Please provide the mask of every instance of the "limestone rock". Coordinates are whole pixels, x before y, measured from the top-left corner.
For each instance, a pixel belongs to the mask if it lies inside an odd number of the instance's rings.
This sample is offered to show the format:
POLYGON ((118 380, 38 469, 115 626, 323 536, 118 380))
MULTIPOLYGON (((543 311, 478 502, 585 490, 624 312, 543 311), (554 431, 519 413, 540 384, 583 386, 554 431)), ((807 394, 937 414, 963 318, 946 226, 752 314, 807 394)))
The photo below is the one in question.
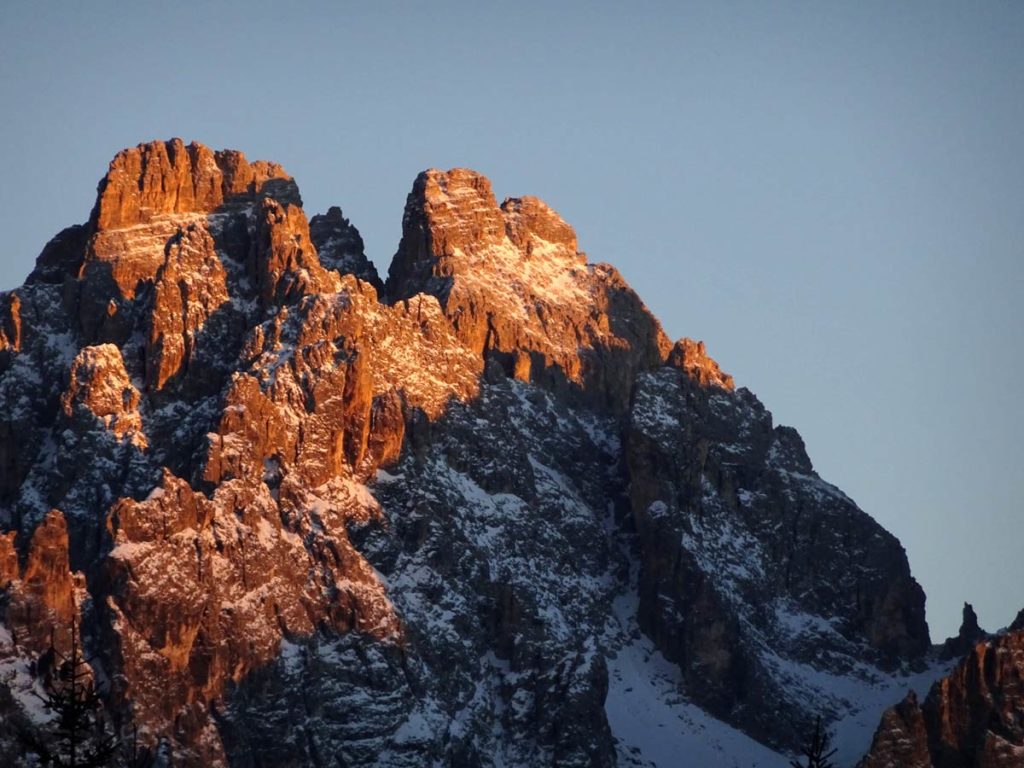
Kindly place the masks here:
POLYGON ((869 756, 861 763, 859 768, 934 768, 928 750, 928 735, 923 715, 915 694, 911 692, 903 701, 886 711, 875 735, 869 756))
POLYGON ((0 297, 0 337, 0 353, 20 351, 21 341, 21 319, 20 314, 21 302, 17 292, 5 292, 0 297))
POLYGON ((63 635, 77 609, 75 603, 76 581, 70 569, 68 532, 64 517, 59 510, 51 510, 33 532, 24 565, 19 571, 10 538, 5 538, 0 546, 4 564, 2 581, 6 581, 9 600, 4 612, 4 621, 20 646, 42 654, 52 641, 62 650, 66 650, 68 637, 63 635))
POLYGON ((149 317, 146 352, 146 380, 149 387, 159 391, 172 377, 186 372, 206 321, 229 300, 226 271, 216 253, 215 242, 207 229, 192 224, 169 239, 164 263, 154 277, 152 307, 149 317))
POLYGON ((947 638, 942 647, 942 656, 948 659, 959 658, 965 655, 979 642, 985 639, 989 635, 979 626, 976 614, 971 603, 965 603, 963 607, 963 618, 957 636, 947 638))
POLYGON ((977 768, 1007 768, 1024 763, 1024 632, 1017 630, 988 641, 978 643, 948 676, 935 683, 921 706, 915 698, 909 698, 884 715, 869 752, 860 764, 860 768, 892 768, 906 766, 926 768, 957 768, 961 766, 973 766, 977 768))
POLYGON ((1010 631, 1020 630, 1024 630, 1024 609, 1022 609, 1017 615, 1014 620, 1011 624, 1009 628, 1010 631))
MULTIPOLYGON (((269 187, 274 189, 274 196, 281 200, 281 191, 291 179, 278 164, 263 162, 249 163, 241 152, 230 150, 215 152, 196 142, 186 145, 178 138, 166 142, 156 141, 121 151, 112 162, 98 189, 98 196, 91 220, 97 230, 117 229, 145 223, 162 214, 199 212, 212 213, 227 202, 255 198, 269 187)), ((302 204, 295 191, 291 191, 292 202, 302 204)))
POLYGON ((668 365, 678 368, 683 371, 691 379, 704 387, 715 386, 728 390, 734 390, 733 377, 722 372, 717 362, 710 358, 707 354, 704 342, 683 338, 673 346, 666 361, 668 365))
POLYGON ((255 210, 256 224, 254 260, 251 266, 255 283, 259 286, 260 296, 264 306, 291 302, 308 293, 335 292, 340 283, 322 267, 310 237, 308 222, 301 208, 266 197, 255 210))
MULTIPOLYGON (((920 593, 899 543, 815 473, 797 431, 773 425, 770 414, 690 339, 672 344, 614 267, 586 262, 571 226, 536 197, 496 200, 487 178, 465 169, 419 175, 406 204, 401 242, 383 287, 353 225, 335 208, 307 223, 294 181, 279 166, 173 139, 124 150, 111 165, 88 223, 61 231, 44 249, 28 282, 0 300, 0 716, 31 721, 35 663, 52 633, 61 631, 76 612, 117 720, 181 766, 273 765, 630 765, 640 758, 607 700, 632 696, 629 675, 641 675, 642 690, 669 685, 663 705, 675 713, 683 697, 774 746, 791 747, 813 708, 836 720, 875 720, 878 680, 903 694, 901 666, 919 666, 929 645, 920 593), (844 698, 824 690, 815 680, 842 678, 844 698)), ((9 732, 0 726, 0 762, 20 759, 9 732)))
POLYGON ((31 284, 35 283, 60 284, 66 279, 74 279, 80 270, 91 231, 89 226, 80 224, 68 227, 60 232, 49 241, 38 256, 34 270, 29 276, 26 283, 31 284))
POLYGON ((333 206, 324 214, 314 216, 310 221, 310 234, 324 267, 345 274, 351 274, 373 285, 379 294, 383 293, 384 286, 373 263, 366 259, 363 240, 357 229, 343 214, 339 207, 333 206))
POLYGON ((117 696, 132 706, 142 721, 154 725, 178 723, 180 748, 188 759, 218 765, 226 760, 219 739, 206 738, 213 716, 210 705, 250 671, 273 660, 288 639, 311 635, 319 624, 338 632, 359 632, 390 643, 400 637, 400 626, 375 572, 347 542, 345 515, 361 518, 366 512, 349 486, 339 483, 318 489, 316 496, 296 486, 275 501, 266 486, 225 479, 210 499, 192 490, 187 483, 165 472, 162 482, 144 501, 121 500, 111 511, 107 524, 115 545, 106 560, 112 640, 117 642, 124 671, 117 696), (319 510, 315 525, 304 512, 313 506, 319 510))
POLYGON ((386 292, 392 302, 423 292, 436 296, 462 343, 482 356, 497 360, 509 375, 559 391, 563 396, 621 410, 627 406, 634 374, 663 362, 670 346, 657 322, 614 269, 606 265, 588 265, 584 255, 577 252, 575 233, 554 211, 535 198, 509 199, 499 208, 488 179, 470 170, 456 169, 446 172, 431 170, 419 175, 406 203, 401 244, 390 268, 386 292))
POLYGON ((80 408, 84 408, 107 429, 117 436, 137 435, 144 444, 145 438, 141 436, 142 424, 138 408, 140 395, 129 379, 119 348, 110 344, 82 348, 71 365, 70 383, 61 400, 64 413, 68 418, 75 418, 80 408))
POLYGON ((874 664, 922 657, 929 649, 923 592, 911 576, 901 545, 836 488, 817 477, 794 429, 773 426, 771 415, 748 390, 735 390, 698 345, 685 340, 676 345, 665 367, 638 376, 625 442, 632 513, 640 538, 639 623, 669 659, 679 664, 690 696, 721 718, 742 717, 748 730, 767 742, 796 744, 801 723, 812 723, 820 711, 810 690, 827 699, 830 692, 809 680, 793 694, 790 668, 809 663, 846 670, 852 659, 862 657, 864 642, 875 649, 874 664), (827 617, 829 629, 803 634, 792 627, 817 625, 816 617, 827 617), (773 702, 770 711, 753 702, 773 702))

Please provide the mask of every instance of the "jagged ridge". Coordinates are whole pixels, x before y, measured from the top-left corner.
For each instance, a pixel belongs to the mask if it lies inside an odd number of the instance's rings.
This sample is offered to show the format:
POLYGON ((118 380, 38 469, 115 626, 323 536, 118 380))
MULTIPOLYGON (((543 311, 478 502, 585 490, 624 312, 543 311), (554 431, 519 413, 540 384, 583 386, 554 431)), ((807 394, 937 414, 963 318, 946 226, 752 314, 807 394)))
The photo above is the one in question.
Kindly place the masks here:
POLYGON ((587 263, 570 226, 536 197, 496 201, 487 179, 469 170, 421 173, 408 197, 398 251, 382 285, 354 227, 335 209, 307 224, 295 182, 278 166, 174 140, 125 149, 112 163, 88 223, 63 231, 44 249, 29 280, 0 301, 0 520, 6 530, 3 573, 10 722, 33 717, 24 694, 34 685, 26 664, 76 609, 118 715, 182 764, 313 764, 331 754, 359 765, 386 755, 388 763, 613 765, 633 758, 603 707, 611 666, 644 630, 680 671, 679 685, 692 700, 776 746, 789 746, 817 707, 840 720, 864 708, 812 682, 822 672, 869 684, 882 668, 919 660, 929 647, 922 598, 898 542, 813 472, 796 432, 772 425, 769 413, 689 339, 672 344, 612 266, 587 263), (267 721, 291 735, 268 742, 267 721))
POLYGON ((1020 620, 1010 631, 994 639, 977 642, 950 675, 935 683, 921 704, 913 691, 900 703, 885 712, 868 754, 858 768, 958 768, 963 765, 984 768, 1008 768, 1024 764, 1024 623, 1020 620))

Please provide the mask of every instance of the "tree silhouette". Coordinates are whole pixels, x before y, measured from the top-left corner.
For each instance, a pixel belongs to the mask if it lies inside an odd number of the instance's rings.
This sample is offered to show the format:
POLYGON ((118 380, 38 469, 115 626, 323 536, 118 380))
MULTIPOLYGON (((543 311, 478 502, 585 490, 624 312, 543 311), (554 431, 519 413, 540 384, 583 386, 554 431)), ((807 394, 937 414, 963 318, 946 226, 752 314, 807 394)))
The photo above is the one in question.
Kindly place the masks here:
POLYGON ((54 768, 102 768, 112 765, 119 748, 119 740, 114 736, 104 715, 101 699, 93 681, 90 667, 80 647, 76 619, 72 613, 70 650, 64 655, 51 640, 50 652, 55 660, 55 670, 46 681, 41 699, 45 708, 56 715, 54 728, 44 736, 26 730, 21 736, 26 748, 38 757, 42 765, 54 768))
POLYGON ((807 762, 800 762, 796 760, 789 761, 793 768, 835 768, 831 760, 836 752, 835 748, 830 749, 831 743, 831 736, 829 732, 822 729, 821 717, 818 715, 813 734, 804 747, 801 756, 807 762))

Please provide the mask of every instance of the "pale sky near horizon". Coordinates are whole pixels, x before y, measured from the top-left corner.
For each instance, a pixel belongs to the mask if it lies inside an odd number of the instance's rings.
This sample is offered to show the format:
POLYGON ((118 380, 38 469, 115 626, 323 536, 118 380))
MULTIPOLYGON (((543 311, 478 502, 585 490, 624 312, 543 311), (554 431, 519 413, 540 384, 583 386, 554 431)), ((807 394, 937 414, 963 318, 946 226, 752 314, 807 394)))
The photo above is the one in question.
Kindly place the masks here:
POLYGON ((416 173, 428 167, 470 166, 490 176, 498 198, 534 193, 571 222, 591 260, 616 264, 672 335, 704 338, 712 355, 783 422, 799 428, 817 470, 901 539, 926 593, 933 642, 957 631, 963 601, 974 603, 984 628, 1004 627, 1024 605, 1024 412, 1020 392, 1024 352, 1024 2, 810 2, 403 4, 166 3, 148 10, 129 3, 40 4, 8 0, 0 8, 0 152, 5 181, 0 187, 0 290, 20 285, 45 242, 63 227, 87 219, 98 181, 116 150, 148 140, 176 136, 282 163, 299 183, 309 216, 337 203, 361 231, 378 270, 385 274, 399 237, 403 203, 416 173))

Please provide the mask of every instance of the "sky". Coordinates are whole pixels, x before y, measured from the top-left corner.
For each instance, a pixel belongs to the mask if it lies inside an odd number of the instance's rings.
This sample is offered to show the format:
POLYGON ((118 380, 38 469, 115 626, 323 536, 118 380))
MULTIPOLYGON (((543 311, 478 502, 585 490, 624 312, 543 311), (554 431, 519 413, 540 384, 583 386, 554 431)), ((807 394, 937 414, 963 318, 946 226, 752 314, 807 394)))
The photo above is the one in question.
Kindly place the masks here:
POLYGON ((1024 2, 695 3, 237 3, 35 3, 7 0, 0 5, 0 233, 0 290, 20 285, 45 242, 61 228, 88 218, 98 181, 119 148, 176 136, 282 163, 299 182, 309 216, 337 203, 363 234, 369 256, 384 273, 399 240, 403 202, 418 171, 469 166, 490 176, 498 198, 530 194, 543 198, 574 226, 590 259, 616 264, 673 336, 702 338, 721 366, 758 395, 778 421, 799 428, 817 470, 901 539, 926 594, 933 641, 956 632, 964 600, 975 604, 983 628, 1003 628, 1024 605, 1024 407, 1020 394, 1024 349, 1024 2))

